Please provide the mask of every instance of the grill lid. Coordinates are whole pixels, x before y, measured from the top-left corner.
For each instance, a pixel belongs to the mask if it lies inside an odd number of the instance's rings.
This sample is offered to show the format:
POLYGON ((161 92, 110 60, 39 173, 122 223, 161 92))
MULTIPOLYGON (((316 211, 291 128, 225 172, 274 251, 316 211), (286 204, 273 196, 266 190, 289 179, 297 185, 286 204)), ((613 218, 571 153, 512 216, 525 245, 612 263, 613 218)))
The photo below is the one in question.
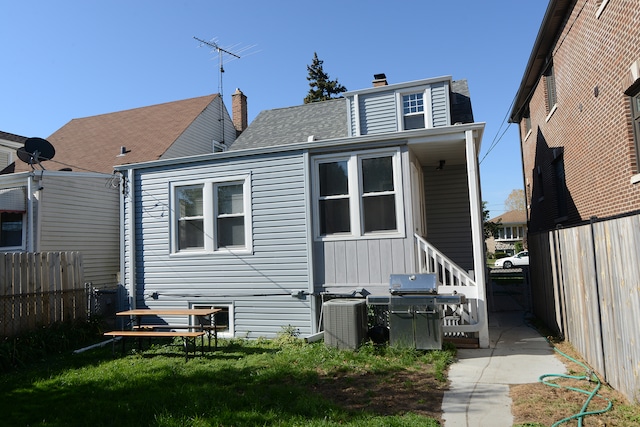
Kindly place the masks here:
POLYGON ((436 294, 437 290, 436 275, 431 273, 425 273, 421 274, 390 274, 390 285, 389 290, 392 295, 415 294, 436 294))

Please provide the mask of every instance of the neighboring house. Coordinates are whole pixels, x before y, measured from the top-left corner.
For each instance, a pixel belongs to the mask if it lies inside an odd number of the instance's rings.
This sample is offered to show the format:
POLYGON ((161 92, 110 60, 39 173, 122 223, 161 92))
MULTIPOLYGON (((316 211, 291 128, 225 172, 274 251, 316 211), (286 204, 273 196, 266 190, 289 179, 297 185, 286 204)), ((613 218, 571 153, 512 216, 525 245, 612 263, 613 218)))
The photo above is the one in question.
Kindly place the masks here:
POLYGON ((498 224, 497 235, 489 237, 486 242, 488 252, 503 252, 510 255, 514 255, 517 252, 515 246, 517 242, 526 242, 527 222, 526 211, 508 211, 488 221, 498 224))
POLYGON ((640 227, 640 11, 637 0, 591 0, 585 1, 551 0, 547 9, 514 103, 509 121, 519 124, 528 211, 532 292, 535 314, 571 342, 593 368, 631 400, 640 401, 640 330, 636 327, 640 316, 640 250, 638 234, 640 227))
POLYGON ((524 165, 525 189, 531 232, 548 230, 556 227, 580 224, 595 216, 601 218, 629 213, 640 209, 640 82, 640 31, 632 31, 640 21, 637 1, 629 0, 589 1, 577 8, 570 0, 552 0, 520 86, 510 120, 519 124, 524 165))
POLYGON ((234 96, 234 108, 244 110, 244 122, 240 119, 237 130, 224 107, 221 120, 221 103, 218 94, 72 120, 46 139, 55 147, 55 158, 33 165, 17 160, 15 150, 24 145, 26 138, 0 132, 0 159, 9 164, 11 173, 0 175, 0 212, 2 216, 0 252, 80 251, 83 255, 84 279, 99 288, 112 287, 119 283, 120 263, 120 202, 119 198, 120 176, 113 173, 116 164, 154 160, 223 151, 235 140, 237 132, 246 126, 246 98, 239 90, 234 96))
POLYGON ((484 249, 478 162, 477 157, 485 124, 474 123, 466 81, 454 81, 448 76, 390 85, 378 74, 373 88, 344 93, 344 98, 261 112, 226 153, 125 165, 116 168, 123 176, 123 254, 122 277, 133 307, 173 307, 216 306, 223 310, 227 336, 272 337, 290 325, 306 336, 321 331, 323 301, 337 296, 363 297, 369 294, 388 295, 390 273, 439 272, 440 291, 465 293, 468 303, 449 308, 445 331, 465 334, 488 348, 485 290, 484 249))
MULTIPOLYGON (((205 96, 72 120, 47 138, 56 150, 55 158, 49 164, 48 168, 65 169, 105 173, 112 173, 115 165, 204 154, 216 151, 224 151, 236 139, 237 130, 218 94, 205 96)), ((243 103, 246 112, 246 97, 240 92, 234 95, 233 103, 243 103)), ((18 161, 16 165, 16 172, 31 171, 29 164, 18 161)), ((240 130, 246 126, 246 122, 238 125, 240 130)))
POLYGON ((119 179, 113 175, 83 172, 36 170, 35 171, 0 175, 0 252, 45 252, 80 251, 83 256, 84 280, 98 288, 111 287, 118 283, 119 263, 119 179))
POLYGON ((0 132, 0 175, 14 172, 16 155, 16 150, 24 145, 27 137, 17 135, 1 131, 0 132))

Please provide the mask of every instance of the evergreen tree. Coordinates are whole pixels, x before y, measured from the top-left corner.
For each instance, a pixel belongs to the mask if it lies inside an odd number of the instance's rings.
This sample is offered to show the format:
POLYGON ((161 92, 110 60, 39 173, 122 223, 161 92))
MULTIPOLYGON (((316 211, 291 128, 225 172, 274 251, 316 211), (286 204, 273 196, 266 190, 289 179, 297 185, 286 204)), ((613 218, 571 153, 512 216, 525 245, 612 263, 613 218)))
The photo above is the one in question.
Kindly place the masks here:
POLYGON ((329 76, 323 71, 323 61, 319 59, 316 52, 314 52, 314 57, 311 65, 307 65, 308 75, 307 79, 309 82, 310 89, 308 94, 304 99, 304 103, 323 101, 338 97, 339 94, 347 90, 345 87, 338 83, 338 80, 329 80, 329 76))

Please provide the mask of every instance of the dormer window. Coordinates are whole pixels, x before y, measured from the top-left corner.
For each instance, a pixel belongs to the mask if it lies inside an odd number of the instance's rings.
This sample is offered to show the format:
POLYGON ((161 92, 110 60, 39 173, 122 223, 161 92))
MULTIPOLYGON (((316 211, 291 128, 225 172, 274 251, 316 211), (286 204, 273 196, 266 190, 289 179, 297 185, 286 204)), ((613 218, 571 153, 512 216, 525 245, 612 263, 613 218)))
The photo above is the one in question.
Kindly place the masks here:
POLYGON ((403 110, 404 130, 419 129, 425 128, 424 107, 424 93, 414 93, 412 94, 407 94, 402 96, 403 110))

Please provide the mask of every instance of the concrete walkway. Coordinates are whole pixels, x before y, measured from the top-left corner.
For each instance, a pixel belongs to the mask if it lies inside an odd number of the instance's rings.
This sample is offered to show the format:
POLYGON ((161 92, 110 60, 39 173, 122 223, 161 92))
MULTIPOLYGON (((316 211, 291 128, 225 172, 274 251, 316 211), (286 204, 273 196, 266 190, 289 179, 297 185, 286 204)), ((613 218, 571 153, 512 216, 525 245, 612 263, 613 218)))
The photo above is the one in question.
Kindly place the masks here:
POLYGON ((527 325, 523 311, 517 309, 513 311, 489 312, 489 327, 490 349, 459 349, 457 362, 452 365, 449 371, 450 389, 445 393, 442 404, 444 427, 511 427, 513 423, 509 393, 509 386, 513 384, 536 383, 541 375, 552 373, 565 373, 566 369, 549 344, 536 330, 527 325))

